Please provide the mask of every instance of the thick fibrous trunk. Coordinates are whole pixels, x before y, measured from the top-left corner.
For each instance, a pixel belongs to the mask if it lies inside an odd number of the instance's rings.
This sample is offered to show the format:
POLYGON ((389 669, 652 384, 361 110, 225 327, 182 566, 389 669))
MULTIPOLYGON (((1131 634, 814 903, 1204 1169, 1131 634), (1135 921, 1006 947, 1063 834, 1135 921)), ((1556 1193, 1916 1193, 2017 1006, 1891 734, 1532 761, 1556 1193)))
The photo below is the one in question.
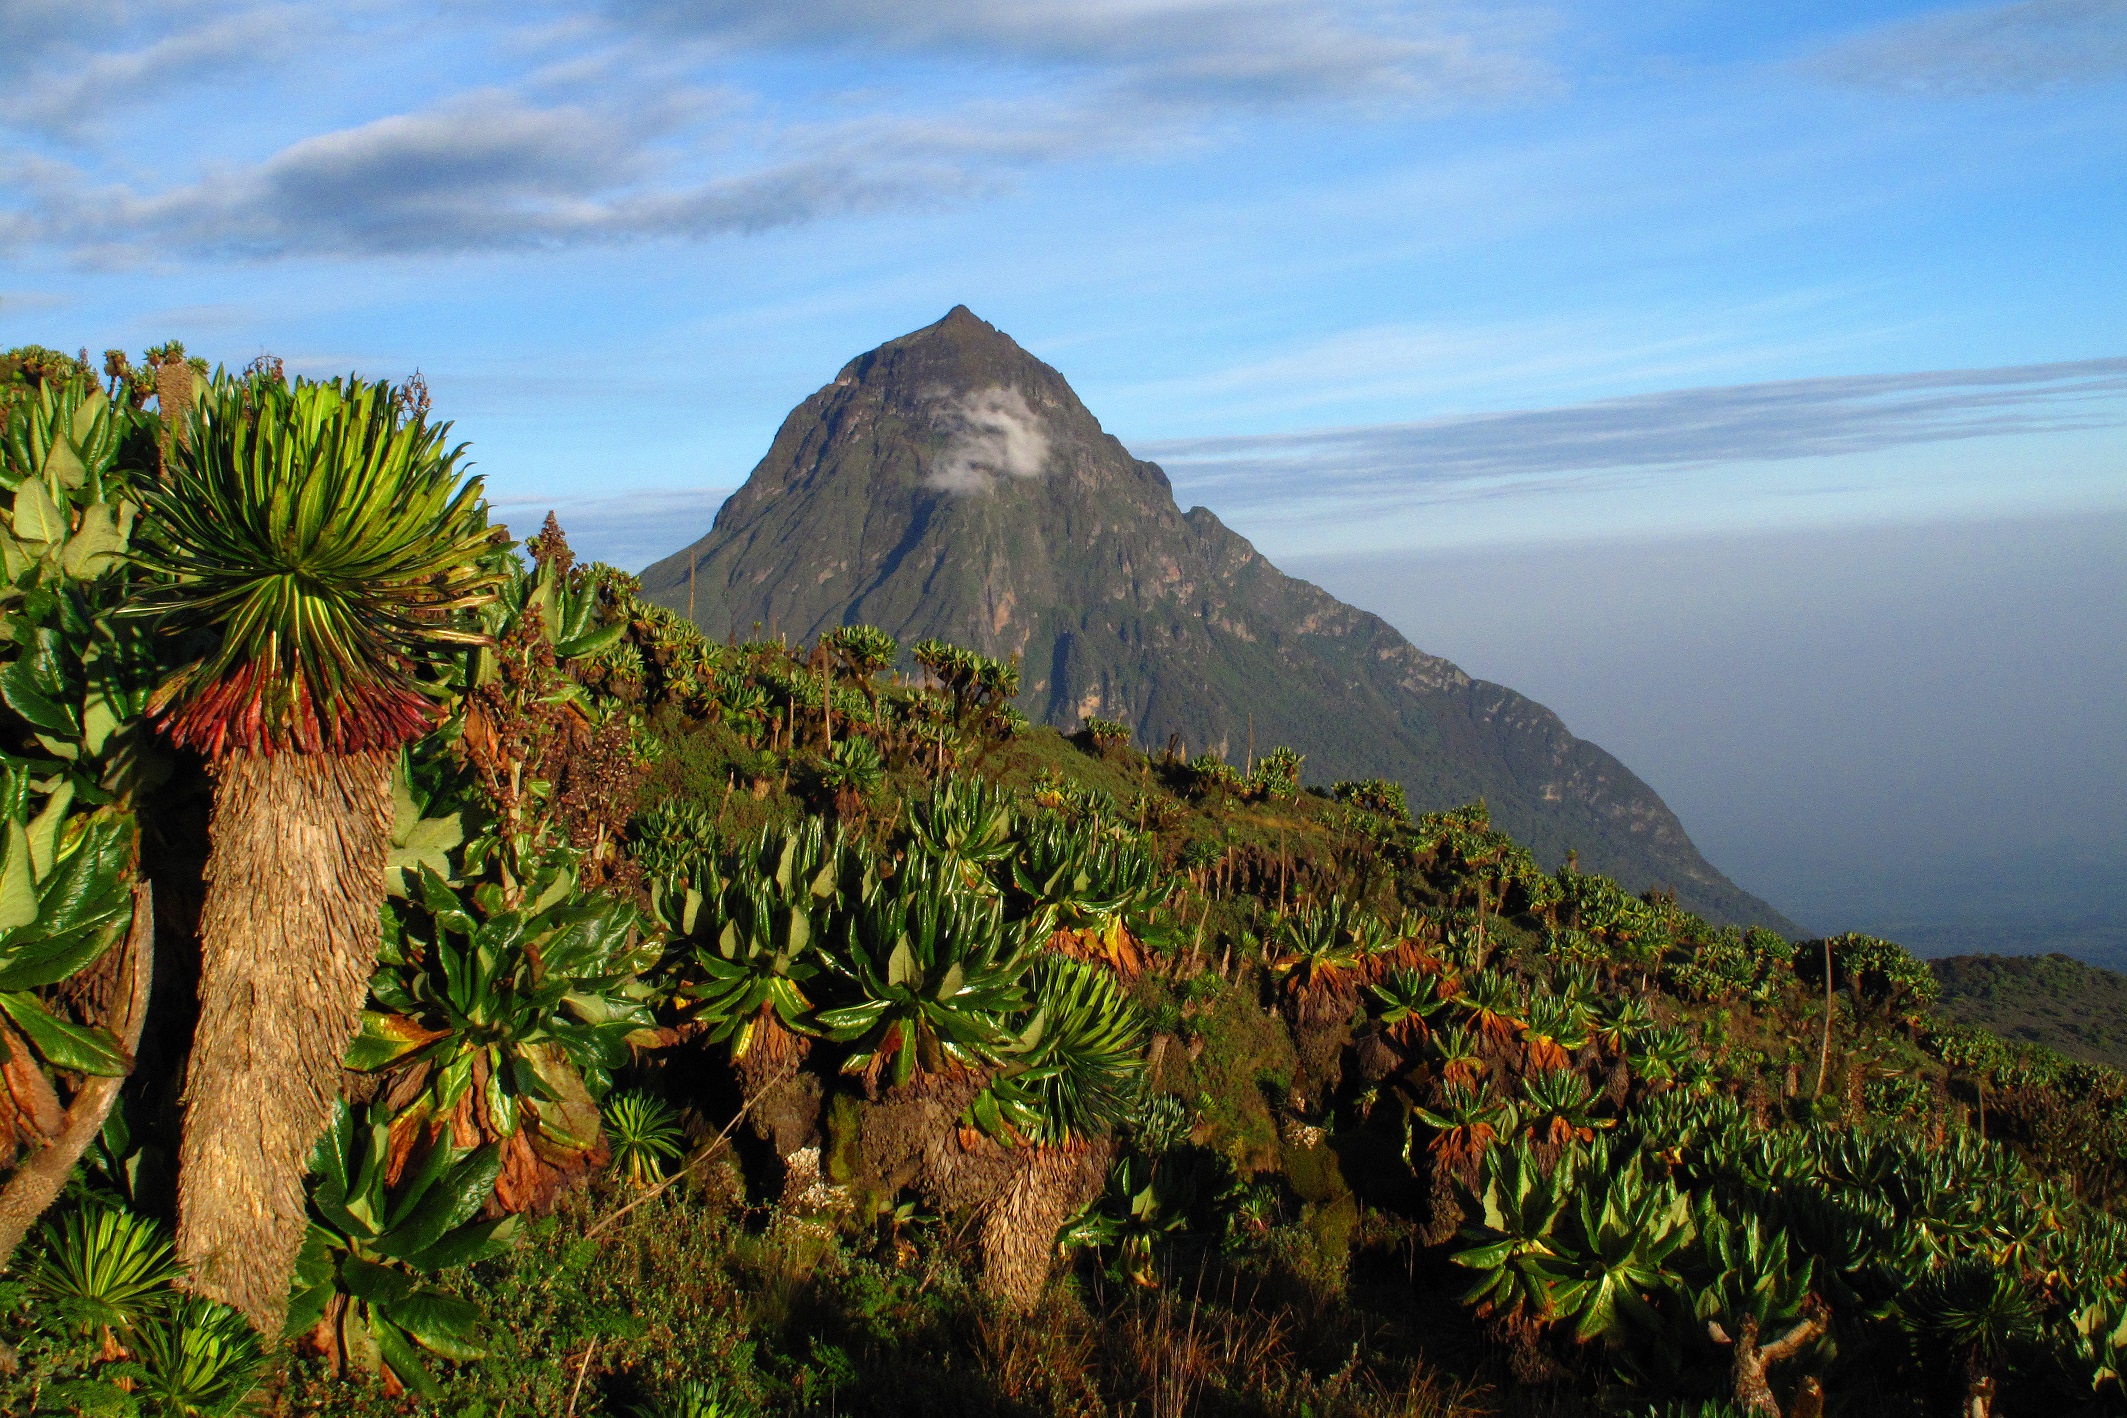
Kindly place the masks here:
POLYGON ((983 1290, 1022 1310, 1032 1310, 1048 1280, 1060 1227, 1098 1193, 1104 1181, 1110 1149, 1105 1146, 1036 1146, 1021 1150, 1011 1184, 985 1214, 980 1241, 984 1261, 981 1282, 983 1290))
POLYGON ((340 1084, 340 1063, 355 1031, 377 954, 391 819, 391 755, 283 753, 264 756, 236 753, 217 765, 201 942, 200 1017, 185 1077, 178 1248, 196 1291, 239 1308, 267 1337, 279 1336, 292 1268, 305 1231, 304 1181, 309 1151, 328 1120, 340 1084))

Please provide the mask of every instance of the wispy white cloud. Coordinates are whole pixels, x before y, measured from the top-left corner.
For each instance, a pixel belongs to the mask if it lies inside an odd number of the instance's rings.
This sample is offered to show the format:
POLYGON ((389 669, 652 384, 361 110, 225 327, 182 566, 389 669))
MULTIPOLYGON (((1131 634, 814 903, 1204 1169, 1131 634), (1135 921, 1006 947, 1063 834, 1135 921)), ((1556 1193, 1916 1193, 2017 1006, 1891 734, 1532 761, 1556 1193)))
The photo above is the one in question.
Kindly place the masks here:
POLYGON ((78 48, 84 36, 107 33, 125 18, 127 6, 120 0, 9 0, 0 6, 0 79, 34 73, 54 55, 78 48))
POLYGON ((243 125, 210 121, 198 142, 148 156, 114 138, 144 105, 193 83, 239 76, 272 88, 315 74, 321 92, 357 92, 319 72, 308 44, 320 24, 376 50, 386 32, 413 48, 436 43, 403 0, 369 0, 352 23, 291 0, 234 8, 177 0, 167 12, 126 0, 97 0, 105 30, 61 27, 62 43, 20 17, 58 21, 47 0, 19 0, 0 27, 44 57, 0 103, 0 251, 54 250, 91 265, 174 259, 274 259, 534 250, 656 240, 693 241, 886 210, 933 207, 995 192, 1031 168, 1095 155, 1154 154, 1221 140, 1220 115, 1272 104, 1351 101, 1393 111, 1483 103, 1527 92, 1544 81, 1524 31, 1488 12, 1415 4, 1304 3, 1300 0, 944 0, 932 6, 861 0, 771 6, 563 0, 482 29, 475 85, 339 127, 304 127, 342 103, 253 104, 243 125), (758 71, 793 49, 845 49, 869 62, 897 54, 909 64, 768 92, 758 71), (261 135, 282 144, 259 157, 261 135))
POLYGON ((192 183, 157 191, 96 184, 80 168, 48 160, 21 159, 12 175, 24 202, 0 220, 0 246, 59 246, 104 262, 138 261, 173 254, 254 259, 525 250, 748 232, 953 195, 966 189, 967 176, 941 161, 914 158, 874 161, 869 151, 820 150, 752 166, 730 176, 675 180, 656 145, 673 127, 657 110, 529 106, 508 91, 494 91, 298 141, 256 165, 223 167, 192 183))
POLYGON ((0 318, 31 312, 42 312, 62 309, 74 303, 75 298, 68 294, 46 291, 0 291, 0 318))
POLYGON ((1242 515, 1273 507, 1285 512, 1384 510, 1421 504, 1545 495, 1612 471, 1819 458, 1997 436, 2127 427, 2127 357, 1993 369, 1824 378, 1676 391, 1555 408, 1263 436, 1204 438, 1138 444, 1136 453, 1162 462, 1190 494, 1242 515))
POLYGON ((50 41, 64 57, 26 70, 23 82, 0 95, 0 116, 13 125, 72 135, 120 119, 137 103, 159 97, 178 85, 262 70, 317 40, 317 27, 324 17, 295 5, 271 4, 207 15, 200 24, 179 28, 129 48, 97 52, 82 45, 87 31, 77 21, 61 25, 50 41))
POLYGON ((1549 83, 1549 73, 1526 52, 1535 21, 1521 7, 1362 3, 1326 0, 791 0, 770 6, 735 0, 613 0, 617 17, 668 32, 712 37, 733 44, 789 46, 876 54, 885 51, 1044 69, 1061 69, 1160 97, 1255 103, 1334 97, 1433 102, 1489 101, 1549 83))
POLYGON ((2034 91, 2127 78, 2127 0, 2020 0, 2016 3, 1955 10, 1896 22, 1855 36, 1820 53, 1809 62, 1818 72, 1839 82, 1919 94, 1946 95, 2034 91))
POLYGON ((953 493, 987 492, 1000 478, 1037 478, 1047 470, 1051 442, 1043 421, 1017 389, 991 387, 945 398, 933 411, 934 422, 949 435, 924 480, 928 486, 953 493))

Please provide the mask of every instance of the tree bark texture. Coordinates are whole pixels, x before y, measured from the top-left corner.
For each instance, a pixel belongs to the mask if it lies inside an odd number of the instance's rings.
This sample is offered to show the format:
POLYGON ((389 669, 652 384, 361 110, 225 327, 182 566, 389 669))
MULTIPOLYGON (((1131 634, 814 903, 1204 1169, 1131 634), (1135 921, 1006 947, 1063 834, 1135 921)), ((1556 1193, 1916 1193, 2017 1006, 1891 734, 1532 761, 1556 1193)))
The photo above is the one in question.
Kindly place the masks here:
POLYGON ((186 1072, 180 1163, 178 1249, 196 1292, 235 1306, 269 1339, 279 1338, 292 1268, 306 1227, 303 1184, 309 1152, 328 1121, 337 1094, 343 1055, 356 1029, 378 950, 390 827, 392 755, 285 753, 232 755, 217 765, 201 927, 200 1015, 186 1072))
MULTIPOLYGON (((0 1270, 4 1270, 27 1231, 60 1194, 71 1171, 107 1119, 126 1080, 122 1077, 91 1077, 70 1100, 53 1140, 30 1155, 0 1190, 0 1270)), ((154 915, 150 888, 144 880, 135 885, 133 917, 118 967, 118 990, 109 1013, 100 1023, 116 1035, 130 1060, 137 1050, 146 1016, 153 968, 154 915)))
POLYGON ((1770 1366, 1793 1355, 1825 1329, 1821 1317, 1808 1315, 1777 1341, 1761 1346, 1758 1321, 1748 1316, 1739 1323, 1737 1333, 1731 1338, 1717 1321, 1708 1321, 1708 1334, 1717 1344, 1732 1345, 1732 1402, 1742 1413, 1770 1418, 1781 1418, 1781 1411, 1767 1379, 1770 1366))
POLYGON ((982 1289, 1022 1311, 1031 1310, 1038 1301, 1049 1276, 1056 1249, 1056 1236, 1063 1223, 1098 1194, 1105 1180, 1111 1147, 1104 1145, 1077 1145, 1020 1148, 1016 1170, 1006 1191, 990 1206, 983 1220, 980 1242, 983 1258, 982 1289))

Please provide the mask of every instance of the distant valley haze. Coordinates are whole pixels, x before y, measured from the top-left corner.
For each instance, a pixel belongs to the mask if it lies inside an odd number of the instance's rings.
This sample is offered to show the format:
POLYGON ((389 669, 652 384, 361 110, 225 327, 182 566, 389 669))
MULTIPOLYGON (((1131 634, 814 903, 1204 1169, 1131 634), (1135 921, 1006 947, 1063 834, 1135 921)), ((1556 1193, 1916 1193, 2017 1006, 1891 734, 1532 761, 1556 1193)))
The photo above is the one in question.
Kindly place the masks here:
POLYGON ((511 7, 261 0, 14 0, 0 7, 0 344, 134 349, 171 338, 232 367, 270 350, 301 374, 423 375, 518 533, 557 508, 579 552, 637 569, 699 538, 791 411, 853 357, 965 303, 1065 376, 1106 429, 1283 569, 1389 621, 1421 649, 1537 699, 1659 791, 1715 867, 1810 930, 1868 928, 1927 952, 2064 950, 2127 967, 2127 144, 2127 0, 1777 5, 1381 4, 1325 0, 794 0, 777 6, 552 0, 511 7))

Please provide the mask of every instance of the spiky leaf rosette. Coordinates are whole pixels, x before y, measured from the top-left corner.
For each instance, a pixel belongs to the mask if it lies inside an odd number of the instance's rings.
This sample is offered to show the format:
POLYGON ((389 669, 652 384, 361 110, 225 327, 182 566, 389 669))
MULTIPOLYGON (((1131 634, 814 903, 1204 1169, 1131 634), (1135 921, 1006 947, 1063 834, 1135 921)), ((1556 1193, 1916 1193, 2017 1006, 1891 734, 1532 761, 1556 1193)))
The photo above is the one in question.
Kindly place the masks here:
POLYGON ((1145 1020, 1113 973, 1066 958, 1051 956, 1036 965, 1033 980, 1034 1014, 1008 1052, 1000 1072, 968 1108, 965 1120, 997 1136, 1020 1134, 1038 1142, 1059 1143, 1099 1133, 1127 1115, 1142 1075, 1145 1020))
POLYGON ((496 574, 478 561, 492 539, 479 480, 461 476, 463 445, 444 447, 448 428, 405 413, 389 385, 351 378, 321 383, 218 379, 189 419, 189 439, 176 443, 169 482, 144 493, 151 533, 137 559, 164 582, 139 605, 173 632, 197 632, 209 648, 164 681, 149 709, 171 740, 217 758, 233 750, 347 753, 391 748, 431 728, 436 711, 413 677, 420 661, 448 646, 478 643, 483 638, 460 617, 491 597, 496 574))

